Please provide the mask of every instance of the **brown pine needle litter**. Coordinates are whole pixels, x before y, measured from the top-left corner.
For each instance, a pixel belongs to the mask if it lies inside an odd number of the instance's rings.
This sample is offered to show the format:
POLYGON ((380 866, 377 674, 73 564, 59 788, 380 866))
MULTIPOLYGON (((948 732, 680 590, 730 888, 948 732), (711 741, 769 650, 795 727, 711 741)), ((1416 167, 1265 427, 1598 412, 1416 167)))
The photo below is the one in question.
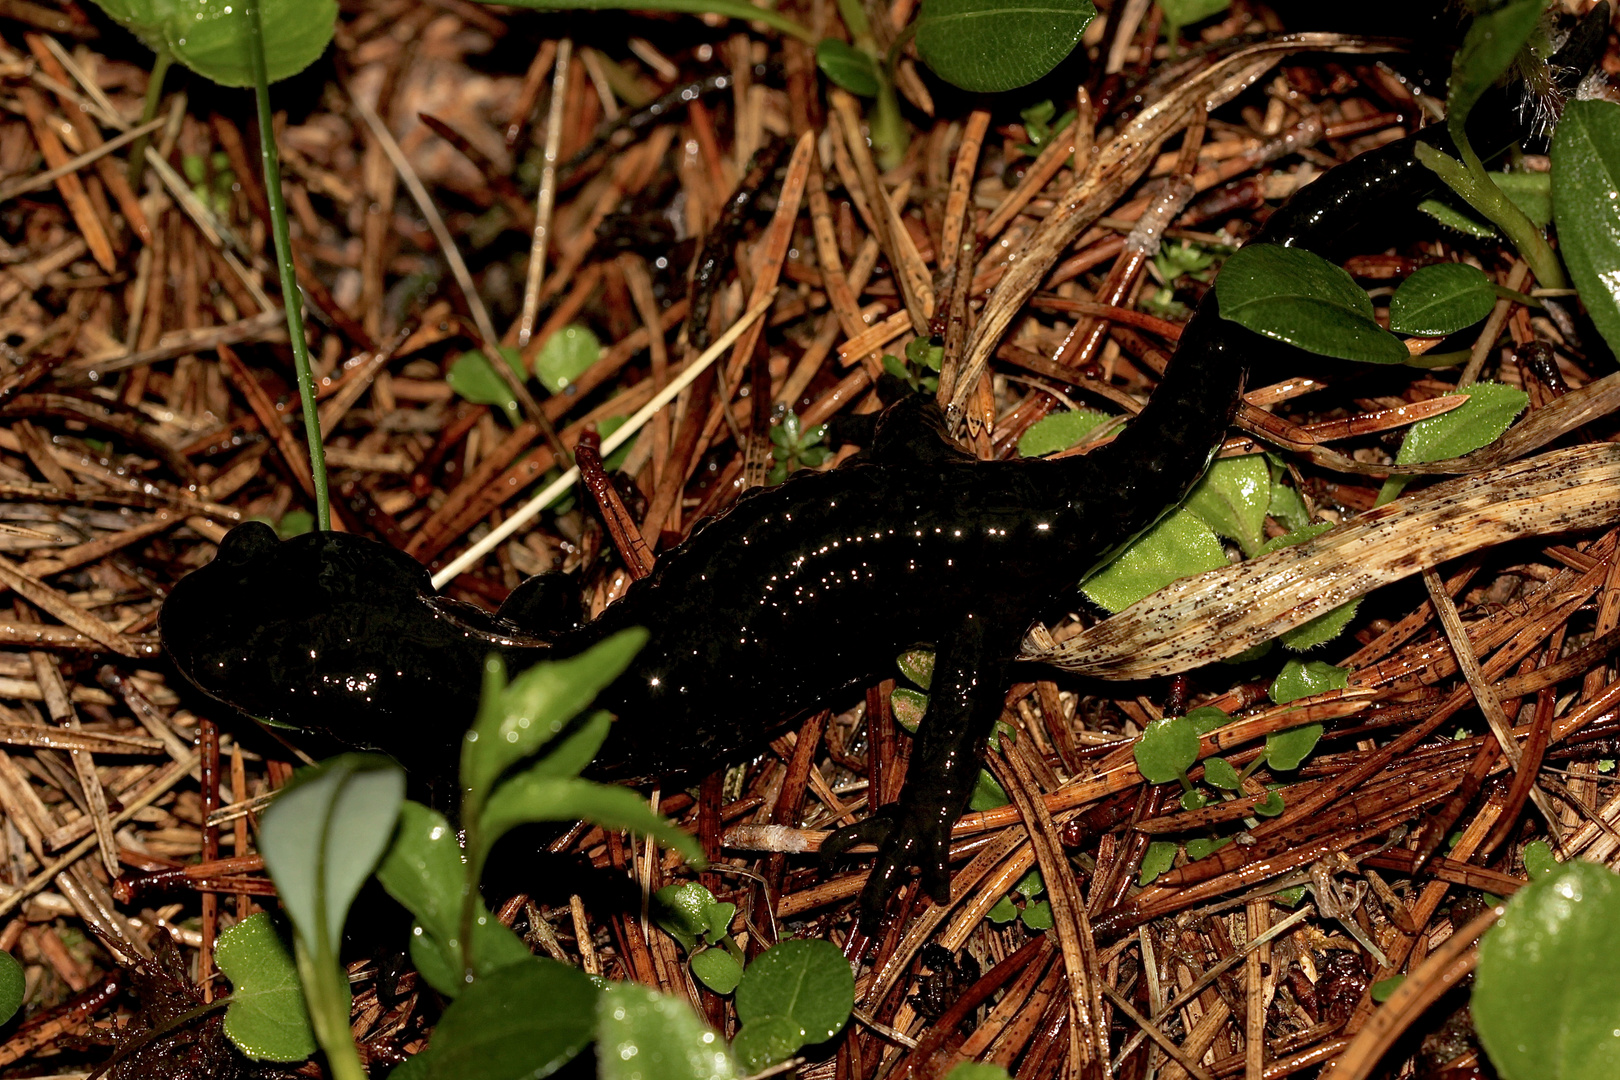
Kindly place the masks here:
MULTIPOLYGON (((1620 860, 1620 676, 1620 451, 1613 446, 1620 382, 1542 311, 1502 299, 1457 367, 1326 374, 1303 359, 1293 381, 1251 389, 1225 453, 1271 452, 1324 535, 1177 582, 1113 617, 1079 599, 1032 629, 1002 716, 1014 731, 986 761, 1010 800, 956 823, 949 904, 907 889, 876 940, 854 929, 862 848, 829 875, 814 854, 830 831, 895 800, 908 760, 886 682, 827 706, 752 758, 653 799, 711 854, 702 875, 626 836, 578 826, 554 843, 555 872, 492 866, 487 902, 538 954, 683 997, 728 1037, 738 1029, 733 1004, 694 982, 674 941, 643 917, 636 893, 695 878, 739 910, 731 932, 749 956, 790 935, 830 939, 857 960, 856 1013, 842 1036, 796 1069, 818 1080, 946 1076, 958 1061, 992 1062, 1019 1076, 1261 1078, 1480 1075, 1463 993, 1492 904, 1525 883, 1524 845, 1544 839, 1562 859, 1620 860), (1132 749, 1149 723, 1206 704, 1232 717, 1199 747, 1245 772, 1237 789, 1183 811, 1180 785, 1146 782, 1132 749), (1526 390, 1531 406, 1499 441, 1459 459, 1396 467, 1393 454, 1409 425, 1448 413, 1481 378, 1526 390), (1278 707, 1266 692, 1284 657, 1225 663, 1358 597, 1350 632, 1305 655, 1346 669, 1344 687, 1278 707), (1296 770, 1263 764, 1266 737, 1320 722, 1324 739, 1296 770), (1379 484, 1392 472, 1413 478, 1403 499, 1374 509, 1379 484), (1037 868, 1045 891, 1010 904, 1007 896, 1037 868), (1373 987, 1405 974, 1380 1005, 1373 987)), ((863 103, 819 78, 810 46, 758 28, 625 14, 597 20, 462 4, 366 0, 345 5, 329 59, 273 91, 292 233, 326 433, 336 527, 389 542, 425 563, 451 596, 491 610, 528 575, 576 573, 597 612, 670 547, 767 475, 770 427, 791 411, 807 426, 878 410, 877 378, 918 337, 945 343, 938 390, 981 457, 1008 457, 1042 417, 1077 407, 1133 415, 1148 398, 1207 276, 1151 257, 1138 224, 1216 255, 1241 245, 1274 203, 1334 164, 1401 135, 1421 110, 1360 37, 1285 32, 1269 9, 1243 2, 1201 29, 1208 55, 1171 57, 1146 2, 1114 0, 1084 39, 1099 77, 1055 110, 1078 116, 1033 152, 1017 109, 1035 103, 945 94, 899 50, 911 143, 887 173, 864 136, 863 103), (463 352, 503 348, 542 366, 574 326, 603 344, 558 390, 512 377, 513 412, 464 399, 447 376, 463 352), (726 73, 726 87, 596 138, 671 90, 726 73), (634 415, 638 432, 596 442, 598 425, 634 415), (548 483, 563 505, 530 505, 548 483)), ((28 1004, 0 1041, 0 1076, 85 1076, 115 1059, 114 1076, 319 1076, 319 1066, 248 1063, 220 1034, 217 935, 277 899, 253 842, 258 817, 307 752, 215 715, 166 666, 154 630, 163 596, 242 520, 306 528, 313 488, 274 271, 250 96, 173 72, 154 120, 140 124, 150 54, 87 6, 0 3, 0 448, 0 626, 0 946, 26 965, 28 1004)), ((403 960, 405 923, 369 892, 365 919, 398 927, 349 954, 353 1028, 374 1076, 423 1047, 443 1006, 403 960)), ((1509 290, 1526 288, 1526 267, 1504 247, 1429 240, 1350 261, 1373 289, 1422 265, 1468 257, 1509 290)), ((806 25, 836 25, 830 5, 785 4, 806 25)))

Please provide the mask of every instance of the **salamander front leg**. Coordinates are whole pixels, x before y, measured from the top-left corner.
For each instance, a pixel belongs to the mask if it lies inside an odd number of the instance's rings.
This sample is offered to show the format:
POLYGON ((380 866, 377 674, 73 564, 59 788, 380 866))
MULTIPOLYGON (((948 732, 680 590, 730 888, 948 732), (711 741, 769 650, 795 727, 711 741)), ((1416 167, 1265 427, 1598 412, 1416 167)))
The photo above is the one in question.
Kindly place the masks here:
POLYGON ((860 842, 875 842, 880 850, 861 898, 861 922, 865 928, 875 928, 892 896, 917 868, 923 888, 938 902, 948 900, 950 888, 947 860, 951 825, 967 806, 980 768, 980 749, 1001 712, 1006 655, 1016 643, 1016 632, 1009 634, 987 624, 984 616, 968 615, 953 635, 939 643, 926 714, 922 719, 899 802, 879 810, 863 822, 836 831, 822 846, 824 862, 860 842))

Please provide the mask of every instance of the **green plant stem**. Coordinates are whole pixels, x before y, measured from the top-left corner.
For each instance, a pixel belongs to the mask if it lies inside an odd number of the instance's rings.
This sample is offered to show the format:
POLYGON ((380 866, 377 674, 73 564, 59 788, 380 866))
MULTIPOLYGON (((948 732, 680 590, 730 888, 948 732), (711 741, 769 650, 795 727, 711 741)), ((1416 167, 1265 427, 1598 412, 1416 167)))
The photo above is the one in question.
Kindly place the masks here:
POLYGON ((895 168, 904 161, 907 139, 907 129, 892 82, 887 71, 879 68, 879 88, 868 116, 869 135, 878 164, 885 171, 895 168))
POLYGON ((248 3, 249 54, 254 80, 265 187, 268 199, 284 307, 293 354, 305 427, 314 492, 317 527, 323 531, 331 529, 331 514, 323 442, 302 315, 302 295, 297 283, 291 248, 287 214, 282 189, 269 95, 260 4, 256 1, 248 3))
MULTIPOLYGON (((155 119, 162 95, 162 88, 174 59, 170 54, 165 51, 155 53, 139 125, 143 125, 155 119)), ((138 191, 145 165, 145 152, 150 136, 142 135, 133 143, 127 169, 130 186, 138 191)))
MULTIPOLYGON (((312 958, 300 935, 295 942, 297 966, 317 1041, 326 1055, 328 1068, 334 1080, 368 1080, 354 1042, 349 1022, 351 999, 348 982, 344 970, 327 948, 321 947, 312 958)), ((326 941, 323 904, 316 909, 321 912, 319 934, 326 941)))
POLYGON ((1435 173, 1454 191, 1501 230, 1529 265, 1539 285, 1546 288, 1567 288, 1567 281, 1560 262, 1540 231, 1492 181, 1472 148, 1465 143, 1459 143, 1460 161, 1432 147, 1420 143, 1416 148, 1416 155, 1425 166, 1435 173))

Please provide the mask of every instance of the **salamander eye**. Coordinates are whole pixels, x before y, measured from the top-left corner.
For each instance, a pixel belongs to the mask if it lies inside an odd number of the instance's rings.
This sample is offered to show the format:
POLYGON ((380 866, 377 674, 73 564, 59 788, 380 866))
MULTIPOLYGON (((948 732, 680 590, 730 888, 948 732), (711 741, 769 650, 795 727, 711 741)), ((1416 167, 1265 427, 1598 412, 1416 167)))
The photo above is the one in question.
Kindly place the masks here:
POLYGON ((219 546, 215 561, 229 566, 245 566, 254 560, 275 550, 280 542, 274 530, 266 523, 259 521, 249 521, 234 528, 224 537, 219 546))

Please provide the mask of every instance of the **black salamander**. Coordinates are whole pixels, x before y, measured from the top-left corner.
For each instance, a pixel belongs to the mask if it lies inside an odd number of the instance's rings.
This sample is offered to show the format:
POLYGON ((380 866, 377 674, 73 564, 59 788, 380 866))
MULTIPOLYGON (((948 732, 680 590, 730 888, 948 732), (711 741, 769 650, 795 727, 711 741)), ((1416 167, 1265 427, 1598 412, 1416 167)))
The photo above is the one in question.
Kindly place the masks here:
MULTIPOLYGON (((243 524, 225 538, 214 561, 177 584, 160 615, 162 641, 179 669, 205 693, 252 716, 383 749, 411 768, 441 773, 457 761, 456 743, 476 709, 482 660, 494 650, 516 671, 551 655, 572 655, 626 627, 645 626, 651 638, 629 668, 597 701, 619 717, 592 770, 600 778, 633 782, 701 771, 762 743, 813 708, 883 677, 903 649, 930 643, 937 649, 933 686, 900 800, 830 838, 833 854, 865 839, 880 849, 861 904, 869 925, 915 866, 931 896, 948 895, 947 845, 951 823, 964 810, 1022 638, 1034 619, 1053 612, 1081 579, 1159 519, 1199 480, 1232 419, 1252 358, 1277 347, 1220 318, 1213 289, 1200 303, 1152 400, 1114 442, 1086 456, 1059 460, 978 461, 953 443, 934 404, 904 400, 882 414, 868 454, 828 473, 800 473, 778 488, 755 490, 657 561, 654 572, 587 626, 573 625, 578 600, 554 574, 529 580, 494 617, 433 593, 427 571, 402 552, 354 535, 318 532, 281 543, 265 524, 243 524)), ((1294 245, 1324 253, 1433 191, 1437 181, 1412 155, 1416 141, 1449 145, 1437 126, 1362 155, 1304 188, 1270 217, 1254 241, 1294 245)))

